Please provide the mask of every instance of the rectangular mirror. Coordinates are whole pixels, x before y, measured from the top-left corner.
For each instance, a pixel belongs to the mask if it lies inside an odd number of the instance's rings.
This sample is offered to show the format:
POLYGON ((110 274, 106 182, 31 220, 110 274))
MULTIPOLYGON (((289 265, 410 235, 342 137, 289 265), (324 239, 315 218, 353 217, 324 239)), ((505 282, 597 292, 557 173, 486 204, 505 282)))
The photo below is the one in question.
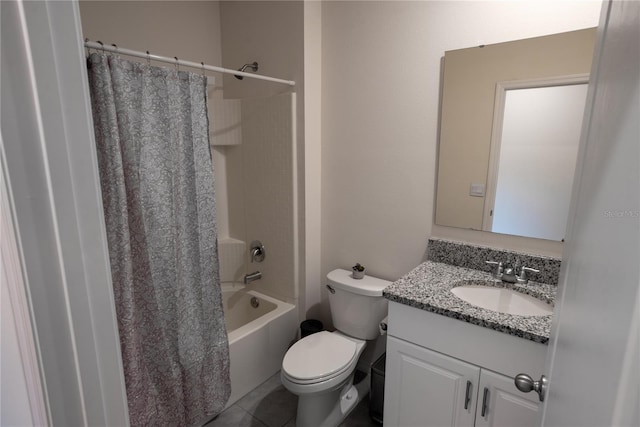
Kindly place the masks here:
POLYGON ((595 28, 446 52, 444 58, 435 223, 440 225, 553 240, 563 240, 564 236, 588 80, 595 40, 595 28))

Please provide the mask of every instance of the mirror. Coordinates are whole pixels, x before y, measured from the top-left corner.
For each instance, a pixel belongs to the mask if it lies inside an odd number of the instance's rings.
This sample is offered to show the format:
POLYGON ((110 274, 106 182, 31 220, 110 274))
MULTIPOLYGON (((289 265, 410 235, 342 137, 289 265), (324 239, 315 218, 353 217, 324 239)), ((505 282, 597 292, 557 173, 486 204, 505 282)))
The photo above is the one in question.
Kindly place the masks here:
POLYGON ((595 41, 595 28, 446 52, 444 57, 435 223, 439 225, 562 241, 564 236, 588 78, 595 41))

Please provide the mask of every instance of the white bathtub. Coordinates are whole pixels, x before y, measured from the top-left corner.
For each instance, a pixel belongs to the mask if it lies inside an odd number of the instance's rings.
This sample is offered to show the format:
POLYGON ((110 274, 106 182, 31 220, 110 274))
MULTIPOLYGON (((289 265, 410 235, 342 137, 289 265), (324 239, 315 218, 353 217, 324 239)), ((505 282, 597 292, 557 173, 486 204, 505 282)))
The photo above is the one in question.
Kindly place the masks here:
POLYGON ((255 291, 247 291, 244 287, 237 285, 223 286, 223 303, 229 341, 230 357, 230 371, 232 391, 227 406, 228 407, 273 375, 280 369, 283 357, 291 342, 296 339, 297 329, 297 314, 294 305, 272 298, 255 291), (251 302, 252 298, 257 298, 260 305, 256 308, 252 307, 251 302))

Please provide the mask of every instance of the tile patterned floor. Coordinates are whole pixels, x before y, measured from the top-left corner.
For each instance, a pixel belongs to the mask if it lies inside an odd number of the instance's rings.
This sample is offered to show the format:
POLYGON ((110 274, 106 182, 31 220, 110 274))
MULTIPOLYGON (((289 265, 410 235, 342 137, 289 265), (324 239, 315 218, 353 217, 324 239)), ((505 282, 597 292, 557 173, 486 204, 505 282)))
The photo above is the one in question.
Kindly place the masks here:
MULTIPOLYGON (((295 427, 295 419, 297 404, 297 397, 284 388, 280 381, 280 374, 279 372, 266 381, 223 412, 216 418, 208 423, 205 427, 295 427)), ((368 396, 358 405, 339 427, 381 427, 369 417, 368 402, 368 396)))

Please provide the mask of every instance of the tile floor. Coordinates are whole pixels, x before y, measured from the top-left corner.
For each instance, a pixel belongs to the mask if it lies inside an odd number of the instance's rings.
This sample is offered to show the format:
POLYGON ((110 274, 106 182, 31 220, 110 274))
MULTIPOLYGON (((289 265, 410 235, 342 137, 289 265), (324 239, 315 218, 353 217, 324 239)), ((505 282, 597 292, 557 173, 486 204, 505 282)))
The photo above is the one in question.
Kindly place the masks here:
MULTIPOLYGON (((295 427, 295 417, 297 405, 297 397, 284 388, 280 381, 280 374, 279 372, 266 381, 223 412, 218 417, 206 424, 206 427, 295 427)), ((368 395, 350 414, 340 427, 381 427, 376 423, 369 417, 368 400, 368 395)))

